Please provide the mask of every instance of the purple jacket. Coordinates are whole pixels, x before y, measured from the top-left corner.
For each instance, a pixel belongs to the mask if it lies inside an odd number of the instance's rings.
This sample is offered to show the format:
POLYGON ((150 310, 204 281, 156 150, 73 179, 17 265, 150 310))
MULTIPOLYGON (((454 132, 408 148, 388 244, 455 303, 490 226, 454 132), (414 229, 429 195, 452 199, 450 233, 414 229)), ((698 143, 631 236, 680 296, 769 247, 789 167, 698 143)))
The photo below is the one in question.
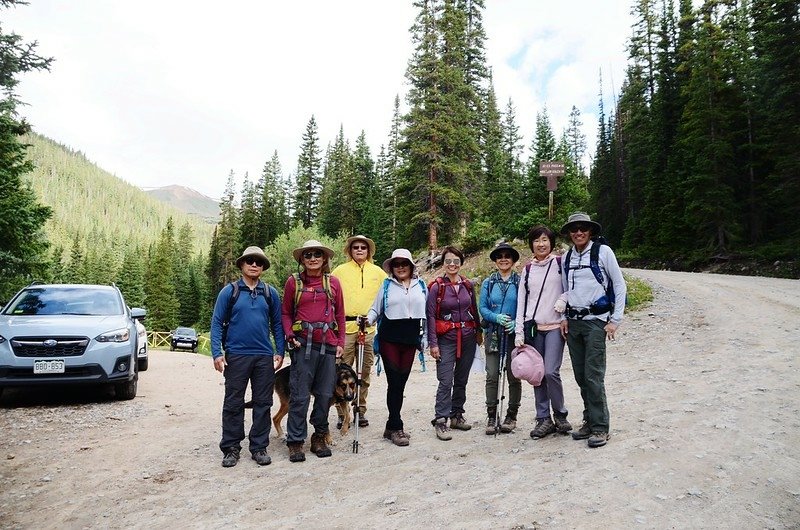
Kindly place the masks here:
MULTIPOLYGON (((429 347, 438 347, 435 319, 450 320, 454 322, 464 322, 475 321, 475 328, 461 327, 462 338, 473 336, 479 327, 480 314, 478 313, 473 284, 472 289, 467 289, 462 281, 457 294, 454 287, 448 278, 444 276, 442 286, 445 290, 440 306, 440 315, 436 314, 437 299, 440 285, 437 281, 431 284, 427 297, 426 310, 429 347)), ((442 337, 453 341, 457 340, 458 330, 453 329, 446 332, 442 337)))

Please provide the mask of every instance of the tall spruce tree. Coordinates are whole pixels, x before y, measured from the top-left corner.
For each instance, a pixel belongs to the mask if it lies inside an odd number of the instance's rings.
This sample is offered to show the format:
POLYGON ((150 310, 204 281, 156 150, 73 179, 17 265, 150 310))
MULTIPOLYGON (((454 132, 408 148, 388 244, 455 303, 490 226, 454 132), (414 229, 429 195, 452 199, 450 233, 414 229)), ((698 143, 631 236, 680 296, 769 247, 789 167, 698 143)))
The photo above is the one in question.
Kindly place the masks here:
POLYGON ((146 275, 145 292, 145 302, 148 313, 148 321, 150 329, 154 331, 165 331, 174 330, 178 324, 179 306, 174 280, 175 272, 173 268, 173 255, 175 244, 174 228, 172 218, 170 217, 150 257, 146 275))
POLYGON ((296 176, 296 188, 293 203, 293 220, 302 224, 307 229, 316 219, 317 209, 321 187, 321 160, 317 125, 313 114, 302 137, 301 151, 298 160, 296 176))
MULTIPOLYGON (((31 188, 22 176, 34 169, 26 154, 27 146, 19 141, 19 137, 30 130, 29 125, 18 117, 16 110, 18 103, 14 90, 18 82, 18 75, 33 70, 48 70, 52 60, 36 54, 36 43, 24 43, 21 36, 14 33, 5 33, 0 26, 0 88, 3 94, 0 104, 0 301, 7 300, 24 283, 36 277, 44 277, 47 273, 48 262, 47 257, 48 243, 43 231, 44 222, 51 216, 51 209, 40 204, 31 188)), ((26 3, 15 0, 4 0, 0 5, 0 10, 26 3)))
POLYGON ((278 235, 286 232, 289 228, 289 216, 286 191, 283 186, 281 165, 276 150, 270 160, 266 162, 260 179, 255 189, 260 198, 255 243, 263 249, 273 242, 278 235))

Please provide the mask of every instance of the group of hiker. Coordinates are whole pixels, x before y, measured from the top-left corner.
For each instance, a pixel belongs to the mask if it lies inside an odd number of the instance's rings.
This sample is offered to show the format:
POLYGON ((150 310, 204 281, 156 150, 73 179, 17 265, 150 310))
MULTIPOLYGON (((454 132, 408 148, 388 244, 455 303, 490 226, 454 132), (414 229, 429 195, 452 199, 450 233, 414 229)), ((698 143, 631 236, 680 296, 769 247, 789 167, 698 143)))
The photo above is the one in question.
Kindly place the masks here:
POLYGON ((428 349, 435 362, 438 381, 432 423, 437 439, 452 440, 452 430, 468 431, 473 426, 465 417, 466 389, 478 346, 485 345, 487 435, 515 431, 523 386, 511 369, 512 352, 532 347, 540 354, 545 371, 540 384, 535 387, 536 425, 529 435, 536 440, 557 432, 588 441, 589 448, 605 445, 609 435, 609 417, 605 391, 606 339, 613 340, 624 312, 626 285, 613 251, 599 238, 602 227, 585 213, 575 212, 559 231, 572 242, 565 256, 556 255, 556 234, 544 225, 531 228, 527 238, 533 257, 520 273, 514 269, 521 256, 509 243, 499 243, 489 255, 497 270, 482 282, 478 297, 472 282, 460 273, 465 257, 459 248, 448 246, 441 251, 442 274, 426 285, 409 250, 398 248, 379 266, 374 263, 375 243, 363 234, 348 238, 343 251, 349 260, 330 271, 334 250, 312 239, 291 253, 301 269, 285 281, 282 303, 276 289, 259 279, 271 263, 261 248, 249 246, 236 261, 242 276, 219 291, 211 322, 211 345, 214 367, 225 376, 225 396, 222 409, 222 465, 229 468, 238 462, 244 437, 245 390, 250 382, 254 415, 249 435, 249 451, 258 465, 269 465, 270 410, 276 371, 283 365, 284 351, 291 357, 289 408, 286 441, 291 462, 305 461, 304 445, 308 432, 308 408, 313 394, 310 451, 320 457, 330 456, 328 415, 335 382, 337 361, 351 365, 358 375, 358 400, 353 405, 356 427, 369 427, 367 401, 375 355, 373 341, 386 370, 388 415, 383 436, 398 447, 410 445, 401 414, 404 392, 416 354, 428 349), (560 373, 565 342, 568 346, 573 370, 583 401, 582 425, 575 431, 570 423, 560 373), (505 417, 500 419, 507 378, 509 394, 505 417))

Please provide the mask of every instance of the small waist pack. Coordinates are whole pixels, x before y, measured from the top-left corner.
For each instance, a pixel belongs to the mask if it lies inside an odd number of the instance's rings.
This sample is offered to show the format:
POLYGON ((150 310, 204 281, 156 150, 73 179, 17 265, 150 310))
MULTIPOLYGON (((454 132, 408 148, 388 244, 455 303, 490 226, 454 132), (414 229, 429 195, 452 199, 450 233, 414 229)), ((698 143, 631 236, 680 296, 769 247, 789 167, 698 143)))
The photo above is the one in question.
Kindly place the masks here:
POLYGON ((540 385, 544 375, 544 363, 541 355, 534 347, 527 344, 522 345, 511 352, 511 366, 512 374, 518 379, 526 381, 535 387, 540 385))

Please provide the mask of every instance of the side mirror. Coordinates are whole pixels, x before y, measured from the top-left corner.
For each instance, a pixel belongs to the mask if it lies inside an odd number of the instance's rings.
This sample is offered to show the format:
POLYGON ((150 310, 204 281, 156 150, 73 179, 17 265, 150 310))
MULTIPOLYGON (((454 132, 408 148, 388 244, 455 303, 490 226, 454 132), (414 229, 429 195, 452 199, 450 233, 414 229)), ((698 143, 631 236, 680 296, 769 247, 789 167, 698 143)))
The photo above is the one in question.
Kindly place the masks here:
POLYGON ((131 311, 131 317, 136 320, 143 321, 145 321, 144 320, 146 316, 146 310, 145 310, 141 308, 131 308, 130 313, 131 311))

